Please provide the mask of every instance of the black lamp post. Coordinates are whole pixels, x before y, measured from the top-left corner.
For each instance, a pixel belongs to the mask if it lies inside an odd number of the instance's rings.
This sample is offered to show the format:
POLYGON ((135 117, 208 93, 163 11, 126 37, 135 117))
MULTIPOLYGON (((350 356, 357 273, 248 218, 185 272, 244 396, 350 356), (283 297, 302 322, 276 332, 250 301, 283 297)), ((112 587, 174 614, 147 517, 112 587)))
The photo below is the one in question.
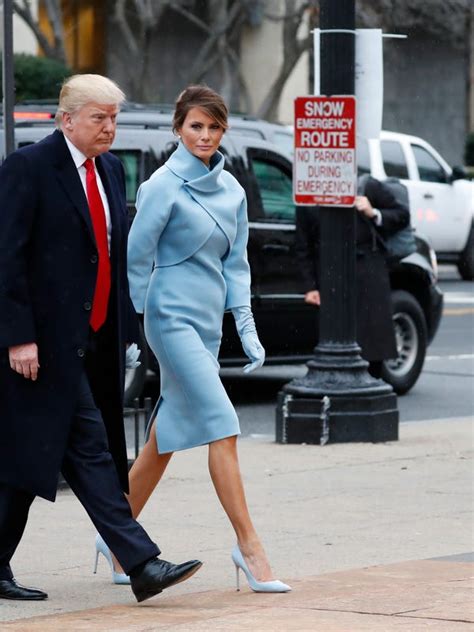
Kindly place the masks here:
MULTIPOLYGON (((356 214, 354 208, 332 207, 320 207, 320 293, 321 297, 319 343, 314 351, 314 358, 307 363, 308 371, 306 377, 295 379, 284 386, 278 397, 276 428, 276 440, 285 443, 313 443, 363 441, 378 442, 398 439, 398 413, 396 397, 389 385, 370 376, 367 370, 368 364, 360 355, 360 348, 356 341, 356 281, 355 276, 356 254, 355 250, 356 214)), ((354 95, 355 36, 355 0, 320 0, 321 53, 321 95, 354 95), (348 33, 326 31, 348 29, 348 33)))

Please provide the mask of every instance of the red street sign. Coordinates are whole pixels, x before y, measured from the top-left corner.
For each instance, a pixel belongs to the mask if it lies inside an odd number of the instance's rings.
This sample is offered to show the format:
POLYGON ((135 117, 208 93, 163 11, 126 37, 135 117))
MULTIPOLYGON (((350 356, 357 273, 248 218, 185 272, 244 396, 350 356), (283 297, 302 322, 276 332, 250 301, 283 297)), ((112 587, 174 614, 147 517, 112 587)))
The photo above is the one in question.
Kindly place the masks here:
POLYGON ((355 122, 355 96, 308 96, 295 98, 295 144, 293 186, 294 202, 300 205, 320 205, 353 206, 357 190, 357 171, 355 147, 356 143, 355 122))

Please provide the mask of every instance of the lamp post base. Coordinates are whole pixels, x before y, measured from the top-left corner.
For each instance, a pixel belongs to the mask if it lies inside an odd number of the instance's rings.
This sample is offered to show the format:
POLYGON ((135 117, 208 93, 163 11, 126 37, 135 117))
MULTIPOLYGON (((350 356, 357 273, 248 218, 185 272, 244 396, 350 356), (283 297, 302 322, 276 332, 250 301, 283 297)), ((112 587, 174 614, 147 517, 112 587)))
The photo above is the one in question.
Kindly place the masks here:
POLYGON ((384 382, 369 375, 367 371, 368 363, 359 356, 359 349, 355 344, 352 351, 348 353, 347 347, 341 349, 339 354, 332 345, 329 354, 321 344, 315 351, 315 357, 307 363, 308 369, 307 375, 293 380, 283 387, 278 396, 276 415, 276 441, 280 443, 300 443, 317 444, 349 442, 381 442, 398 440, 399 415, 396 396, 390 386, 384 382))

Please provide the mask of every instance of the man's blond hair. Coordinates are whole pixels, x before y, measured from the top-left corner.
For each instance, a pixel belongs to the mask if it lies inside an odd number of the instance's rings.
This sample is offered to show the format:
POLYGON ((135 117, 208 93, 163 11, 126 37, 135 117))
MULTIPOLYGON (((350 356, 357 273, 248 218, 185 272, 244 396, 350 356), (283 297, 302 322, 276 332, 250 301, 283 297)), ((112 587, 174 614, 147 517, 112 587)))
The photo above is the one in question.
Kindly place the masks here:
POLYGON ((66 79, 62 86, 59 98, 59 103, 55 118, 57 127, 61 125, 63 113, 74 114, 88 103, 93 102, 103 105, 115 105, 120 106, 125 99, 125 95, 115 82, 104 76, 96 74, 77 74, 66 79))

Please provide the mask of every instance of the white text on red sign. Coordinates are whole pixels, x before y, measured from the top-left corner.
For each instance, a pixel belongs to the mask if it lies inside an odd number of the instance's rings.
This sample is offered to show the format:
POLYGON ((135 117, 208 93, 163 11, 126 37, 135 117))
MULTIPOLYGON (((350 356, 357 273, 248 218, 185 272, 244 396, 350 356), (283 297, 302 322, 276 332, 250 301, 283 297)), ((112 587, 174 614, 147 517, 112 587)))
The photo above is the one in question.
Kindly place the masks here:
POLYGON ((355 102, 353 97, 301 97, 295 100, 295 150, 294 173, 294 198, 296 203, 349 206, 353 205, 356 192, 355 134, 355 102))

